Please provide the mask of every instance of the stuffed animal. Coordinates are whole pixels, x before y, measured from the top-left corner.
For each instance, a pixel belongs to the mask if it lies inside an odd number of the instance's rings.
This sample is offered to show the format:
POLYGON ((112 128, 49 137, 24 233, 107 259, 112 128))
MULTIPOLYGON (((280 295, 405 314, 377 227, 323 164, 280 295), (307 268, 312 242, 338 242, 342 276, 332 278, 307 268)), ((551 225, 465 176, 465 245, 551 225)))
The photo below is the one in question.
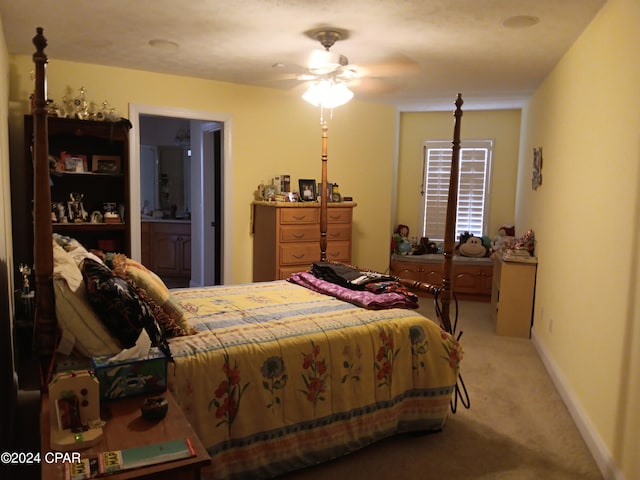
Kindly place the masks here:
POLYGON ((431 241, 426 237, 422 237, 418 246, 413 250, 413 255, 434 254, 438 253, 438 248, 436 243, 431 241))
POLYGON ((512 226, 502 226, 498 231, 498 235, 494 237, 491 243, 491 247, 494 252, 500 250, 504 248, 510 248, 515 238, 515 228, 512 226))
POLYGON ((404 255, 408 255, 411 251, 412 245, 408 238, 409 232, 409 226, 400 224, 402 225, 398 225, 392 237, 391 248, 393 253, 404 255))
POLYGON ((463 256, 472 257, 483 257, 487 256, 489 252, 487 248, 483 243, 481 238, 469 235, 463 243, 460 243, 457 249, 459 254, 463 256))

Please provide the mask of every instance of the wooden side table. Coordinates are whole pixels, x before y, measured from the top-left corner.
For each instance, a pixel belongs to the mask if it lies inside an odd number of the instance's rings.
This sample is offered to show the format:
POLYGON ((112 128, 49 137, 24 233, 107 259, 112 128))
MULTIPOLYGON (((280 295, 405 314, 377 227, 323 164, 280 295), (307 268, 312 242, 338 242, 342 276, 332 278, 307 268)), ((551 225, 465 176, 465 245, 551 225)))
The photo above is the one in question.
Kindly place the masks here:
MULTIPOLYGON (((156 422, 147 421, 141 417, 140 408, 146 397, 142 396, 104 402, 101 406, 101 415, 106 424, 103 428, 103 437, 98 443, 89 448, 80 450, 82 457, 96 455, 100 452, 119 450, 189 437, 197 451, 197 455, 193 457, 137 468, 106 476, 110 480, 140 479, 199 480, 201 468, 212 463, 209 455, 170 392, 166 391, 162 395, 170 402, 166 418, 156 422)), ((41 401, 41 451, 43 458, 45 453, 51 451, 50 444, 50 416, 48 395, 43 393, 41 401)), ((51 464, 41 462, 41 479, 64 480, 64 467, 63 463, 51 464)))
POLYGON ((494 259, 492 298, 492 317, 497 335, 529 338, 532 324, 537 263, 524 263, 505 261, 497 255, 494 259))

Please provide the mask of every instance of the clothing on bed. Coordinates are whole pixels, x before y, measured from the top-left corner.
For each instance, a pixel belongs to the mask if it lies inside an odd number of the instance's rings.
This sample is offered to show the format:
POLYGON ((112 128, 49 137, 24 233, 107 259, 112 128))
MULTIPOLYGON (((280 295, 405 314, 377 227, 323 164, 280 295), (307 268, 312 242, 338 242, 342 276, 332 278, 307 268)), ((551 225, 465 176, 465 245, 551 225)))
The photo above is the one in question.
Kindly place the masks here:
POLYGON ((367 308, 392 308, 396 307, 417 308, 419 297, 399 282, 397 278, 370 271, 362 271, 351 266, 336 262, 316 262, 312 264, 310 273, 320 280, 315 282, 306 275, 302 279, 299 275, 295 274, 288 280, 326 294, 331 295, 367 308), (369 295, 355 295, 335 286, 324 284, 328 282, 344 288, 359 291, 365 290, 375 294, 397 294, 384 297, 373 297, 369 295), (402 295, 406 299, 402 299, 396 295, 402 295))
POLYGON ((341 286, 337 284, 320 279, 308 272, 293 273, 289 278, 288 281, 307 288, 317 292, 332 296, 341 300, 349 302, 361 307, 369 309, 404 308, 418 308, 417 297, 415 299, 402 293, 395 292, 391 291, 382 293, 376 293, 368 291, 355 290, 341 286))
POLYGON ((316 262, 312 264, 311 273, 319 278, 345 287, 359 290, 363 290, 367 284, 374 282, 389 281, 395 280, 394 278, 376 272, 368 271, 362 271, 353 267, 341 263, 329 262, 316 262))

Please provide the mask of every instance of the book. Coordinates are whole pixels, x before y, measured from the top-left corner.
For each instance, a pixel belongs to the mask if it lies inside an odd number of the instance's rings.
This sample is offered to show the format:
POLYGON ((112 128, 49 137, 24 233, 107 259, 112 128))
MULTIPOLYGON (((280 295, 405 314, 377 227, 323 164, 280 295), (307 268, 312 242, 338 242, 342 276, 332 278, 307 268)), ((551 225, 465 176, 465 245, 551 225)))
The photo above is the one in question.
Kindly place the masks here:
POLYGON ((86 480, 98 477, 99 476, 98 465, 98 457, 93 457, 91 458, 81 458, 80 462, 69 463, 65 463, 65 480, 86 480))
POLYGON ((119 450, 101 452, 96 457, 82 458, 80 462, 65 464, 65 480, 86 480, 103 476, 122 471, 196 456, 197 452, 190 438, 186 438, 119 450))

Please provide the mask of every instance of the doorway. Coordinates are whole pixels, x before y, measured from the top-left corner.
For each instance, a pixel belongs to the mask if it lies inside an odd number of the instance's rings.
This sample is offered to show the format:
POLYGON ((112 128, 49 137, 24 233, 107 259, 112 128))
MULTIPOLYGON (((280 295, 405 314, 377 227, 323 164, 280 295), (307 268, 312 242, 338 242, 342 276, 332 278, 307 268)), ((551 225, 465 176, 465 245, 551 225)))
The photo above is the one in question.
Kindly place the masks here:
POLYGON ((130 139, 131 223, 131 254, 134 259, 141 261, 141 228, 142 212, 145 208, 141 192, 151 189, 156 192, 156 177, 161 181, 161 172, 156 169, 149 180, 146 169, 143 177, 142 172, 148 162, 141 153, 154 148, 158 144, 149 146, 149 138, 146 133, 145 122, 154 121, 154 129, 167 129, 164 143, 176 143, 180 136, 183 143, 186 136, 190 138, 189 148, 185 148, 185 163, 184 174, 186 197, 179 213, 175 207, 176 214, 183 218, 190 217, 191 229, 190 264, 190 287, 227 283, 231 282, 231 228, 225 228, 225 218, 230 219, 230 202, 224 202, 224 192, 230 192, 231 152, 230 146, 231 130, 231 117, 227 114, 177 109, 173 108, 131 104, 129 108, 133 126, 130 139))

